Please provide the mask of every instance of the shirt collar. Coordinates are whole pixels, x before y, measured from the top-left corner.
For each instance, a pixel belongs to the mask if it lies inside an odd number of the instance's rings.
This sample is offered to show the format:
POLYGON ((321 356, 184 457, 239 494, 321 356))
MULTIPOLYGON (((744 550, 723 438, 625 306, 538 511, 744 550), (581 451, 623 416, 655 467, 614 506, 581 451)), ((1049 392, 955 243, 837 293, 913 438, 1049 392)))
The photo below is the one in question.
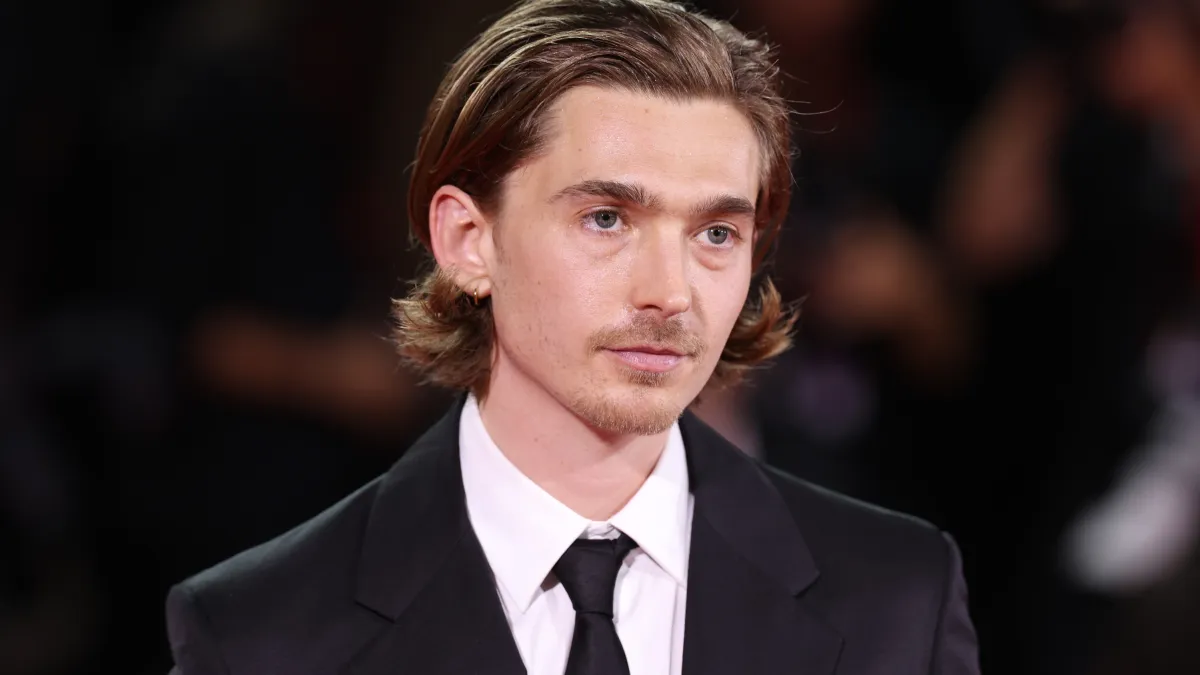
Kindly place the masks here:
MULTIPOLYGON (((460 418, 460 456, 468 516, 498 583, 523 613, 529 608, 556 562, 575 539, 595 523, 569 509, 522 473, 496 446, 484 426, 475 397, 469 395, 460 418)), ((607 522, 633 538, 645 553, 680 585, 686 585, 691 506, 685 452, 679 427, 676 423, 670 430, 664 451, 648 479, 627 504, 607 522)))
POLYGON ((665 448, 651 474, 627 504, 607 522, 634 539, 643 551, 681 586, 686 586, 688 553, 690 540, 692 498, 689 489, 686 454, 679 425, 675 423, 670 430, 665 448))

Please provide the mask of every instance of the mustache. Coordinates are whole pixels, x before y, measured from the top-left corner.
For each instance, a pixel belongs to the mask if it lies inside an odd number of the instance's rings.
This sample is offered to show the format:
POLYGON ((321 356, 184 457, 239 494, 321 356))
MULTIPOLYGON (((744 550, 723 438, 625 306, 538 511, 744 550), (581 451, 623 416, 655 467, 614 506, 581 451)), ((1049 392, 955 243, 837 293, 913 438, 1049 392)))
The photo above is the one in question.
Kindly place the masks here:
POLYGON ((686 328, 681 320, 674 318, 663 321, 644 315, 639 315, 628 325, 603 328, 593 333, 588 340, 589 352, 625 346, 652 346, 694 357, 701 357, 707 350, 707 345, 703 339, 686 328))

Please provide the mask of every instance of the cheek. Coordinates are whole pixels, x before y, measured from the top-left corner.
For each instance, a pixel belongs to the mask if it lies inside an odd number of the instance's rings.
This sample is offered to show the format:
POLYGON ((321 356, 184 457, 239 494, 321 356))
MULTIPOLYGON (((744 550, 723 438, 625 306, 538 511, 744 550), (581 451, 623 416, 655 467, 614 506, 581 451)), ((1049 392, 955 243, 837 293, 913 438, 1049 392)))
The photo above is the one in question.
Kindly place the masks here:
POLYGON ((597 328, 621 321, 626 290, 633 270, 633 257, 630 251, 609 255, 598 254, 594 251, 578 251, 564 261, 566 269, 564 283, 574 289, 574 298, 576 305, 576 318, 580 330, 597 328))
POLYGON ((604 274, 597 274, 597 267, 571 254, 569 248, 556 241, 551 233, 537 241, 510 242, 499 262, 499 274, 495 276, 497 285, 496 324, 502 339, 508 337, 511 345, 529 346, 525 351, 562 353, 570 350, 575 343, 582 345, 588 332, 595 329, 595 317, 600 315, 605 284, 604 274))
POLYGON ((704 280, 700 299, 713 347, 724 344, 743 309, 747 298, 750 279, 748 263, 744 269, 727 270, 728 273, 718 274, 704 280))

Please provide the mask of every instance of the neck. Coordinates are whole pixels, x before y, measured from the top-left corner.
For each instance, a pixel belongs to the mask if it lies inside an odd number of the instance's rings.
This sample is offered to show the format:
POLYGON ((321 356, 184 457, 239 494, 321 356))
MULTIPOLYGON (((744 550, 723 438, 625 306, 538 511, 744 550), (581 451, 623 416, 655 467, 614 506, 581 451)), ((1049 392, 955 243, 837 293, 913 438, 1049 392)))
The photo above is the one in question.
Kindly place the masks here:
POLYGON ((593 428, 542 387, 512 367, 504 367, 498 362, 494 366, 487 398, 480 402, 481 416, 488 433, 507 458, 522 472, 548 493, 581 516, 598 521, 606 520, 620 510, 638 490, 652 471, 665 447, 669 431, 650 436, 606 434, 593 428))

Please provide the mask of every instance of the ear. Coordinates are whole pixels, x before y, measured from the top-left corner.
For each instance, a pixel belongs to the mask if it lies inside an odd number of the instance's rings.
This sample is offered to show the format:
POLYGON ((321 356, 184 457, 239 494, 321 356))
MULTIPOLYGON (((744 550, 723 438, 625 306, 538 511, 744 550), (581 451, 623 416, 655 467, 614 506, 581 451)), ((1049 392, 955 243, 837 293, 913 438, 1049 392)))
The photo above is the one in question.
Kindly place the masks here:
POLYGON ((443 185, 434 193, 430 204, 429 219, 431 248, 438 265, 443 269, 449 271, 457 284, 465 294, 486 297, 492 288, 488 263, 492 258, 492 226, 489 220, 484 216, 473 198, 455 186, 443 185))

